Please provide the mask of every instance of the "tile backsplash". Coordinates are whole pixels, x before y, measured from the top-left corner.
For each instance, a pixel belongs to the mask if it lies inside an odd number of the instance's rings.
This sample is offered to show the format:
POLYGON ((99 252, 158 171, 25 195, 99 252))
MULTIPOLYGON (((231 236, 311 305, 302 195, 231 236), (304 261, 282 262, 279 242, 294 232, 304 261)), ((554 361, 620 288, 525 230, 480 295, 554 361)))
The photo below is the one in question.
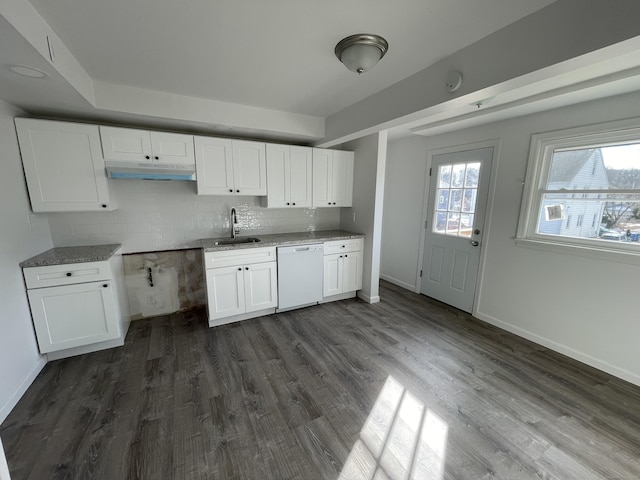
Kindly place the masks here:
POLYGON ((48 213, 54 247, 108 243, 122 243, 124 253, 156 251, 195 247, 198 239, 231 235, 229 219, 231 208, 235 207, 240 225, 240 235, 253 235, 263 233, 281 233, 301 231, 316 231, 340 228, 340 208, 300 209, 270 209, 260 206, 260 197, 234 196, 197 196, 195 182, 177 181, 109 180, 112 194, 118 204, 118 209, 111 212, 63 213, 48 213))

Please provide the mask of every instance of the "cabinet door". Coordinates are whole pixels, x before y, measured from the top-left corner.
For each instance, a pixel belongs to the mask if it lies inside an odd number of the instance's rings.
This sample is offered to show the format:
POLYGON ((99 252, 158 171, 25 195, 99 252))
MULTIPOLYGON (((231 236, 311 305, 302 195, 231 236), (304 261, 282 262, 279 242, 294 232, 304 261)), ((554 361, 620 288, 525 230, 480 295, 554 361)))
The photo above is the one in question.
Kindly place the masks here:
POLYGON ((152 162, 152 155, 151 138, 148 131, 142 130, 100 126, 100 134, 102 142, 102 148, 105 160, 140 162, 152 162))
POLYGON ((116 311, 113 287, 110 281, 105 281, 27 290, 35 328, 41 353, 51 352, 90 344, 117 338, 120 334, 118 317, 116 311))
POLYGON ((207 137, 195 137, 195 145, 197 192, 200 195, 204 194, 213 195, 230 195, 234 194, 234 186, 232 151, 232 141, 227 139, 207 137))
POLYGON ((290 167, 290 147, 286 145, 282 145, 266 144, 266 151, 267 185, 267 203, 268 207, 277 208, 285 208, 290 206, 290 190, 289 186, 291 182, 290 167))
POLYGON ((313 148, 313 178, 312 201, 313 207, 325 207, 332 206, 331 188, 332 170, 332 151, 313 148))
POLYGON ((342 292, 350 292, 358 290, 362 288, 362 252, 345 253, 342 258, 342 292))
POLYGON ((303 208, 310 208, 312 204, 312 149, 307 147, 300 147, 292 146, 290 149, 290 178, 289 182, 290 188, 290 198, 291 206, 303 208))
POLYGON ((335 202, 335 206, 341 207, 352 206, 353 184, 354 156, 354 152, 344 151, 333 151, 333 161, 331 173, 331 182, 332 202, 335 202))
POLYGON ((194 143, 193 136, 181 134, 156 132, 150 132, 151 144, 154 162, 190 165, 194 165, 195 161, 194 152, 194 143))
POLYGON ((338 254, 326 255, 323 258, 324 264, 323 287, 323 296, 325 297, 342 293, 343 292, 342 263, 342 256, 338 254))
POLYGON ((243 267, 237 266, 206 270, 206 279, 209 317, 210 320, 218 319, 240 314, 245 313, 245 293, 243 267))
POLYGON ((32 209, 35 212, 84 211, 111 210, 116 207, 110 203, 106 172, 101 152, 98 126, 63 122, 16 118, 15 122, 32 209))
POLYGON ((266 171, 266 152, 265 143, 232 140, 233 152, 233 176, 234 180, 235 194, 240 195, 246 195, 263 196, 267 194, 266 171))
POLYGON ((246 307, 246 312, 251 312, 268 308, 273 308, 277 306, 277 266, 276 262, 245 265, 244 270, 245 301, 246 307))

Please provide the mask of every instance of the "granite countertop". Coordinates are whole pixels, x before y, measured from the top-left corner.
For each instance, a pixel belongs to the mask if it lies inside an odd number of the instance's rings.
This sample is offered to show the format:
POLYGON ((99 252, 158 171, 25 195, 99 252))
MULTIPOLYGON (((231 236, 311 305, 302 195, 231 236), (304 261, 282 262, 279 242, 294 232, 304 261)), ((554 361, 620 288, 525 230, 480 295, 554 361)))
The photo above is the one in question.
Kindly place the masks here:
MULTIPOLYGON (((260 242, 229 245, 215 245, 215 242, 221 240, 229 240, 230 237, 201 239, 200 242, 202 247, 205 252, 229 250, 234 249, 292 245, 301 244, 318 243, 335 240, 343 240, 355 238, 364 238, 365 234, 360 234, 339 230, 328 230, 324 231, 284 233, 279 234, 249 235, 245 237, 259 238, 260 242)), ((242 236, 237 238, 244 238, 242 236)))
POLYGON ((104 245, 63 247, 53 248, 20 263, 21 268, 69 264, 91 262, 108 261, 121 246, 120 244, 106 244, 104 245))

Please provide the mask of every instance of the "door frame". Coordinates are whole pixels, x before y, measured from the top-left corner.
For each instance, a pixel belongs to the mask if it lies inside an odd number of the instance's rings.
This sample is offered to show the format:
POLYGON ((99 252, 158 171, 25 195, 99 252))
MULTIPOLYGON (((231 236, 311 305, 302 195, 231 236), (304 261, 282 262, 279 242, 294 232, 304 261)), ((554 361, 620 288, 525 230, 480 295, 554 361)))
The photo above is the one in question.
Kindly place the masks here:
MULTIPOLYGON (((418 267, 416 275, 416 286, 415 293, 420 294, 422 281, 421 272, 424 259, 424 252, 426 233, 426 224, 429 211, 430 179, 429 173, 432 167, 433 156, 493 147, 492 163, 487 194, 487 202, 482 239, 482 245, 487 245, 490 237, 490 231, 496 187, 495 183, 500 155, 501 139, 488 140, 450 146, 427 151, 427 159, 424 191, 423 195, 421 223, 422 227, 419 245, 418 267)), ((486 259, 486 248, 481 248, 477 279, 472 310, 472 315, 476 315, 483 279, 483 275, 486 259)))

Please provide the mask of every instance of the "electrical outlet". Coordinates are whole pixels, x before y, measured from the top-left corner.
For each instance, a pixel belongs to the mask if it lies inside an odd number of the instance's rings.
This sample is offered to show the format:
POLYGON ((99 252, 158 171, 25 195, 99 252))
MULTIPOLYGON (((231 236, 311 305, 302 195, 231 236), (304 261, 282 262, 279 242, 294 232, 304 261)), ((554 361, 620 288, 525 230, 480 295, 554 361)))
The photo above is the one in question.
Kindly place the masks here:
POLYGON ((29 213, 27 217, 27 219, 28 225, 30 230, 34 229, 37 218, 35 214, 31 213, 29 213))

